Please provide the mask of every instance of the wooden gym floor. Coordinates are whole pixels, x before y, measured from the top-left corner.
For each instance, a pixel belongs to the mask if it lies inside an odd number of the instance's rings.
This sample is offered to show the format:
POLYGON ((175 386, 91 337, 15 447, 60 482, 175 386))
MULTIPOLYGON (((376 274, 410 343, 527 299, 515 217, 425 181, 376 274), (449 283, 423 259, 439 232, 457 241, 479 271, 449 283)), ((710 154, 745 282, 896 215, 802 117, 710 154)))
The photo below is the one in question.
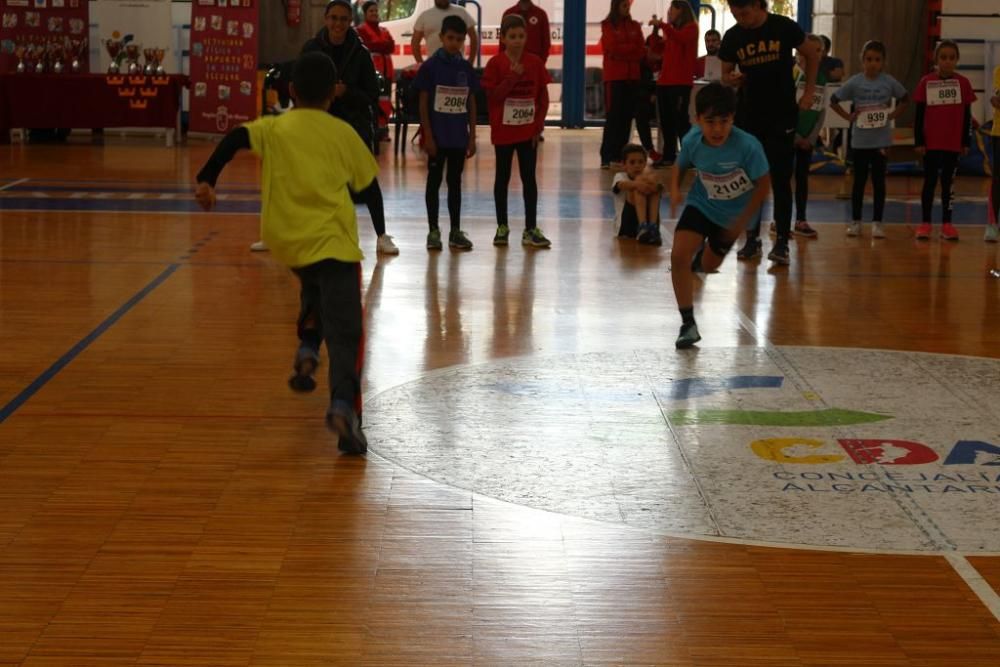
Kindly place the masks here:
MULTIPOLYGON (((757 522, 736 521, 727 529, 659 529, 617 496, 609 516, 597 488, 608 468, 654 469, 638 452, 618 456, 613 438, 591 459, 582 437, 631 405, 610 391, 589 404, 546 392, 480 401, 454 391, 460 380, 479 392, 481 373, 557 373, 567 358, 585 375, 615 374, 610 361, 632 354, 654 371, 683 363, 688 377, 704 377, 709 364, 745 363, 744 353, 819 354, 846 347, 983 357, 982 416, 952 427, 946 410, 945 451, 972 429, 1000 445, 999 376, 988 377, 1000 353, 1000 280, 989 278, 999 252, 982 241, 984 179, 961 179, 958 244, 912 242, 918 180, 891 178, 888 240, 843 238, 844 203, 833 198, 840 179, 814 178, 818 241, 795 241, 789 269, 728 262, 698 290, 702 356, 680 356, 671 347, 680 322, 669 285, 668 246, 653 250, 611 238, 607 174, 595 168, 599 133, 549 131, 540 158, 541 226, 554 242, 550 251, 492 248, 492 154, 484 135, 465 176, 465 226, 477 247, 472 253, 427 254, 422 159, 414 153, 381 157, 389 223, 402 255, 376 259, 371 224, 362 210, 368 349, 365 383, 372 452, 367 459, 339 456, 322 423, 324 395, 294 396, 285 383, 294 350, 295 281, 288 271, 247 248, 257 237, 256 161, 242 155, 224 172, 220 213, 194 212, 190 181, 213 147, 199 142, 168 150, 151 138, 0 148, 0 665, 629 664, 710 665, 998 665, 1000 549, 989 548, 997 531, 997 496, 980 493, 966 506, 940 509, 935 524, 967 529, 925 547, 875 543, 891 530, 876 503, 831 519, 819 541, 766 538, 792 518, 789 507, 749 498, 723 498, 712 508, 756 506, 757 522), (483 489, 506 465, 519 473, 490 493, 483 489), (460 465, 475 460, 477 477, 463 486, 460 465), (526 448, 501 442, 514 432, 526 448)), ((667 522, 685 518, 687 495, 664 487, 673 509, 656 516, 667 522)), ((707 498, 728 469, 722 461, 698 477, 707 498)), ((852 370, 834 367, 807 380, 815 387, 852 370)), ((520 193, 516 185, 510 201, 516 241, 520 193)))

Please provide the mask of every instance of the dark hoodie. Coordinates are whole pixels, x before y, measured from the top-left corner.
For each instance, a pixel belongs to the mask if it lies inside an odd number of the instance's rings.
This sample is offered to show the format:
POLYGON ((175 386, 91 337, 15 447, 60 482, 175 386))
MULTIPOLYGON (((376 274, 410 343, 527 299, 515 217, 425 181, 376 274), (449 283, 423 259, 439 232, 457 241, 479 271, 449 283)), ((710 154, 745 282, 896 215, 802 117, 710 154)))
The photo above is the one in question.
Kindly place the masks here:
POLYGON ((327 30, 324 28, 303 46, 302 52, 321 51, 330 57, 336 65, 339 83, 343 83, 346 87, 345 93, 334 101, 329 110, 331 114, 350 124, 357 132, 369 148, 373 148, 379 91, 378 80, 370 54, 353 28, 347 31, 344 43, 340 45, 334 45, 330 42, 327 30))

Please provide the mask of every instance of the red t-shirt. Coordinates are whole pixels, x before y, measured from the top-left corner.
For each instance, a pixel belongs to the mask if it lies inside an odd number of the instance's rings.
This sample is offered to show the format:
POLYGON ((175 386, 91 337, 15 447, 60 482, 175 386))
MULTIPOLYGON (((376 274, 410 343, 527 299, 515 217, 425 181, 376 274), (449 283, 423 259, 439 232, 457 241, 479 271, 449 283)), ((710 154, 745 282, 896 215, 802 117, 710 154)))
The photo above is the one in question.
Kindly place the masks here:
POLYGON ((926 104, 924 120, 924 133, 926 149, 931 150, 961 152, 965 110, 977 99, 972 86, 967 78, 957 73, 952 77, 945 79, 935 72, 924 76, 919 83, 914 93, 914 102, 926 104))
POLYGON ((697 57, 699 30, 697 23, 693 22, 687 24, 679 30, 669 23, 663 23, 665 46, 662 66, 657 82, 658 86, 693 86, 697 57))
POLYGON ((495 145, 509 145, 530 140, 542 131, 548 107, 547 85, 551 79, 542 60, 533 54, 524 51, 522 56, 523 72, 518 76, 511 71, 511 62, 506 53, 500 53, 488 62, 481 79, 481 86, 486 89, 491 130, 491 142, 495 145))

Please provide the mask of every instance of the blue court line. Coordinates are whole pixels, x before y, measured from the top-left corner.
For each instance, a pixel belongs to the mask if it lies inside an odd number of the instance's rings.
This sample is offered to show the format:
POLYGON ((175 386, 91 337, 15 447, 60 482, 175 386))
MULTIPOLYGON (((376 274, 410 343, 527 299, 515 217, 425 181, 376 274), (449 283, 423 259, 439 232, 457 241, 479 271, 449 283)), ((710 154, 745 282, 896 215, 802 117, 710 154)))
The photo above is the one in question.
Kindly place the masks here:
POLYGON ((66 366, 92 343, 126 314, 130 310, 166 280, 179 268, 180 264, 175 263, 170 265, 141 290, 134 295, 82 339, 71 348, 16 396, 0 409, 0 425, 59 373, 66 366))

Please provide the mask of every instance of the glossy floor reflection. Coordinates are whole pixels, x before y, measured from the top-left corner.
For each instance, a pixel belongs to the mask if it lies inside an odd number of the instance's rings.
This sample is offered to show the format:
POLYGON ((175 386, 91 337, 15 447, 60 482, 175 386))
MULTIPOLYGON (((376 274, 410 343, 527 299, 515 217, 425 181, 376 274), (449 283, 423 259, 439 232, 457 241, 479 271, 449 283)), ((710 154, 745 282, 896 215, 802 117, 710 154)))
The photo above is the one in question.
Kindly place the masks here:
MULTIPOLYGON (((873 426, 799 425, 788 436, 825 435, 819 455, 835 455, 867 472, 916 474, 944 464, 958 439, 1000 445, 994 369, 1000 342, 998 248, 982 243, 984 180, 961 179, 958 244, 912 242, 917 182, 891 178, 888 240, 844 239, 838 179, 815 179, 818 241, 796 241, 789 269, 729 262, 697 288, 703 351, 679 357, 671 348, 679 321, 667 279, 668 251, 613 240, 608 222, 610 174, 595 169, 598 132, 550 132, 541 157, 541 225, 554 243, 550 251, 492 247, 492 159, 488 147, 467 167, 465 221, 476 250, 430 254, 424 249, 423 162, 414 152, 382 158, 389 224, 402 255, 376 259, 369 218, 361 217, 369 346, 365 382, 374 451, 368 461, 339 457, 322 424, 323 396, 292 396, 284 384, 294 350, 295 280, 266 255, 247 251, 257 236, 256 164, 242 155, 224 173, 222 213, 192 213, 188 183, 212 148, 199 142, 172 151, 142 139, 92 146, 3 146, 0 167, 0 628, 0 665, 357 664, 995 665, 1000 623, 944 556, 786 549, 665 536, 643 509, 660 497, 655 516, 669 523, 704 515, 728 477, 746 482, 730 496, 740 513, 704 518, 737 537, 808 544, 789 517, 827 523, 854 549, 922 549, 920 536, 932 535, 933 551, 968 553, 987 590, 998 578, 989 525, 997 504, 985 490, 932 506, 841 498, 777 502, 753 491, 748 460, 772 473, 802 469, 754 454, 749 441, 785 436, 751 424, 736 450, 668 446, 672 409, 728 410, 726 419, 828 406, 894 416, 873 426), (913 450, 836 444, 865 439, 923 441, 941 460, 901 466, 913 450), (671 406, 655 396, 680 397, 669 383, 701 377, 714 392, 671 406), (908 356, 906 364, 844 347, 959 354, 987 359, 908 356), (631 397, 633 374, 642 372, 651 403, 631 397), (730 380, 766 376, 786 383, 770 400, 765 380, 730 380), (898 543, 879 525, 903 523, 911 522, 898 543), (476 494, 499 480, 498 499, 476 494), (649 459, 617 446, 624 439, 649 459)), ((998 470, 984 447, 959 471, 966 475, 998 470)), ((768 456, 807 457, 809 444, 759 450, 768 456)), ((676 428, 684 443, 719 431, 689 425, 676 428)))

